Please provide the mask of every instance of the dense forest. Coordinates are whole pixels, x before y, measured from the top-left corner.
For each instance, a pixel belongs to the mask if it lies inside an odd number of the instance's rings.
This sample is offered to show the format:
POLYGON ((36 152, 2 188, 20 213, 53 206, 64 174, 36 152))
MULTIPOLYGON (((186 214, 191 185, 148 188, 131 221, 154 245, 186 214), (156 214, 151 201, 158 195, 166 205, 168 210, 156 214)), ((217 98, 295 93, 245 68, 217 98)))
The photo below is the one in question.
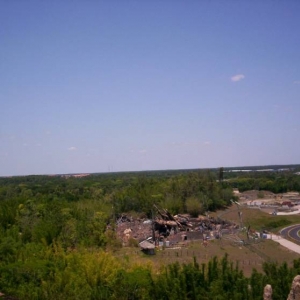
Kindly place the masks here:
POLYGON ((241 170, 238 172, 226 172, 225 175, 231 187, 239 188, 240 192, 253 189, 258 190, 266 190, 270 191, 274 193, 283 193, 291 191, 300 191, 300 175, 296 175, 297 172, 300 172, 300 166, 295 166, 292 170, 272 171, 258 171, 246 172, 241 170))
POLYGON ((300 261, 295 261, 294 266, 288 269, 287 265, 264 264, 264 274, 253 271, 251 278, 246 278, 238 267, 229 262, 226 256, 220 260, 216 258, 206 265, 199 265, 197 261, 192 264, 184 265, 174 264, 162 267, 159 272, 154 272, 150 266, 120 263, 113 253, 122 246, 115 233, 115 220, 122 213, 129 213, 147 217, 151 216, 154 203, 167 209, 173 214, 186 212, 195 215, 226 207, 234 197, 232 190, 233 186, 242 190, 253 189, 265 189, 275 192, 300 191, 300 176, 294 175, 295 171, 275 172, 241 172, 231 173, 221 168, 213 170, 192 170, 96 174, 80 178, 69 176, 27 176, 0 178, 0 291, 20 299, 218 299, 261 299, 264 283, 272 283, 275 288, 273 299, 284 299, 288 293, 293 276, 299 272, 300 261))

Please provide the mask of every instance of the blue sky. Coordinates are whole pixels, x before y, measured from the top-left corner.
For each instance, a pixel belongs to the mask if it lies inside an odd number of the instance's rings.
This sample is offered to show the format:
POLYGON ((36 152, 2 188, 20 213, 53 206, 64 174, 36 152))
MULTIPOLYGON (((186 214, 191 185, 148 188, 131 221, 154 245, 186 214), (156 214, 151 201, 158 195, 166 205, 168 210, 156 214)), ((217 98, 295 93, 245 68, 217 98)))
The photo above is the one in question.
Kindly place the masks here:
POLYGON ((202 168, 278 164, 299 164, 300 134, 300 1, 207 1, 65 1, 1 1, 0 6, 0 176, 39 174, 202 168))

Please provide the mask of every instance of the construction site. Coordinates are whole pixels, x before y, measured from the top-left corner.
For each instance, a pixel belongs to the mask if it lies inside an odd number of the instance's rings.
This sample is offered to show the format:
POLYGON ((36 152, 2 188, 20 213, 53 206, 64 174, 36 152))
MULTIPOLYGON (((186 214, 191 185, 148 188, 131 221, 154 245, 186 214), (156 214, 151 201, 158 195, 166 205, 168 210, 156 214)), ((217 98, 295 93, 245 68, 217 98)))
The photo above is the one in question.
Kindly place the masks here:
MULTIPOLYGON (((247 242, 240 238, 238 233, 243 229, 242 218, 239 223, 231 222, 219 217, 213 217, 208 215, 204 216, 201 215, 196 218, 193 218, 186 214, 182 215, 172 215, 165 209, 154 206, 154 210, 153 219, 135 219, 127 215, 120 216, 117 221, 117 233, 118 237, 122 242, 123 246, 128 246, 133 239, 138 242, 142 250, 149 254, 153 254, 153 249, 158 248, 172 248, 185 247, 190 241, 202 241, 205 245, 209 240, 220 239, 230 239, 233 243, 240 244, 247 242)), ((248 239, 258 238, 257 234, 249 228, 246 230, 248 239)), ((241 212, 237 212, 241 217, 241 212)))

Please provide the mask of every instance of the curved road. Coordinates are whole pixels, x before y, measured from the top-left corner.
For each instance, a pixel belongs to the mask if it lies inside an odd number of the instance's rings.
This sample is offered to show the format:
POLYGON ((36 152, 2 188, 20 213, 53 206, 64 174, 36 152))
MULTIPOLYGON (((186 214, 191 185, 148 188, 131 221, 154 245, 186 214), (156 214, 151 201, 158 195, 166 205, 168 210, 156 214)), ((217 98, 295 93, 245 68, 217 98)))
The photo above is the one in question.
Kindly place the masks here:
POLYGON ((288 237, 292 239, 298 241, 296 242, 300 243, 300 235, 299 237, 298 233, 300 230, 300 224, 296 224, 285 228, 280 231, 281 236, 284 237, 288 237))

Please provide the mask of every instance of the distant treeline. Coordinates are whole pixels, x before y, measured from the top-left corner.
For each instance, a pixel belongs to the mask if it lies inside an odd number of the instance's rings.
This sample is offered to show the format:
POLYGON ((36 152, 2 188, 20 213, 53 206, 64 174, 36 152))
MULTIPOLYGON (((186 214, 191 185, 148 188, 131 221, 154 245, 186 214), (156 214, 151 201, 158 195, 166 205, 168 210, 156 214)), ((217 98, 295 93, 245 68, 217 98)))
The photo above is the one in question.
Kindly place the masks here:
POLYGON ((224 177, 228 180, 229 185, 234 188, 238 188, 240 192, 248 190, 265 190, 270 191, 274 193, 284 193, 292 191, 300 192, 300 175, 297 175, 295 171, 274 171, 272 172, 244 172, 224 173, 224 177))
POLYGON ((32 200, 41 202, 46 201, 59 201, 74 202, 82 200, 95 200, 101 203, 109 205, 113 209, 115 214, 131 211, 143 212, 149 216, 154 203, 162 205, 173 213, 186 212, 189 208, 188 202, 192 199, 197 202, 201 210, 213 210, 229 204, 232 196, 230 185, 226 183, 220 184, 217 182, 218 174, 210 171, 186 171, 162 171, 127 173, 112 173, 92 175, 80 178, 55 176, 28 176, 22 177, 0 178, 0 201, 14 199, 19 202, 24 204, 24 200, 32 200))

